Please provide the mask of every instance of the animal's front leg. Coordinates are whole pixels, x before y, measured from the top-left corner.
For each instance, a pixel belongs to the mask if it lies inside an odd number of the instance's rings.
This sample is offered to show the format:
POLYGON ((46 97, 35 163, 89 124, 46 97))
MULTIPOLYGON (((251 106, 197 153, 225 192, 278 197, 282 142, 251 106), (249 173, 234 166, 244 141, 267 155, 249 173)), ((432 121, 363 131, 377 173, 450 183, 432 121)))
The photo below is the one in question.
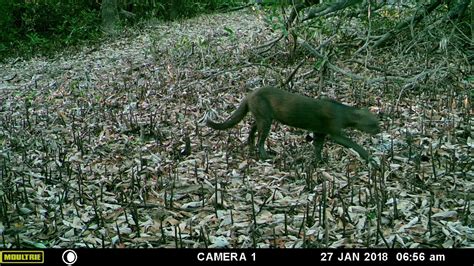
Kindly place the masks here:
POLYGON ((367 161, 369 156, 367 151, 362 147, 347 137, 340 135, 331 135, 331 138, 336 142, 348 148, 353 148, 361 157, 367 161))
POLYGON ((322 156, 321 156, 326 134, 313 132, 313 142, 315 154, 315 162, 318 163, 318 162, 322 161, 322 156))

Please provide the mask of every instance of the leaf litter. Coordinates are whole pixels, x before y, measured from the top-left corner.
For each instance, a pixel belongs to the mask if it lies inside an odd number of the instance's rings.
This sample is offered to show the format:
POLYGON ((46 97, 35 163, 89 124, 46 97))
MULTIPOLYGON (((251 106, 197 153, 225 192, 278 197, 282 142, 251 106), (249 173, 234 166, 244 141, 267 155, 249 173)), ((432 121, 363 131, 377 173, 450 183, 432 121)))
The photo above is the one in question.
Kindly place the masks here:
MULTIPOLYGON (((356 133, 350 134, 370 150, 381 169, 367 166, 351 151, 332 143, 326 144, 324 151, 327 162, 316 167, 311 166, 312 147, 305 139, 305 131, 274 124, 266 145, 276 154, 272 161, 261 162, 256 159, 254 151, 245 145, 249 130, 249 117, 231 130, 218 132, 207 128, 203 122, 209 115, 221 121, 229 115, 248 92, 258 87, 277 84, 283 74, 288 75, 297 64, 278 62, 278 56, 269 61, 254 48, 277 37, 260 12, 245 11, 223 14, 206 15, 177 22, 152 22, 136 32, 98 46, 60 54, 53 58, 37 58, 27 61, 17 60, 1 65, 0 88, 0 191, 2 246, 8 247, 308 247, 474 247, 473 228, 472 110, 462 83, 445 80, 460 80, 458 68, 464 67, 459 55, 453 54, 447 67, 437 68, 424 84, 415 79, 404 84, 378 82, 370 85, 370 90, 354 89, 368 86, 335 73, 326 86, 318 89, 319 77, 310 62, 304 64, 294 80, 293 89, 312 96, 328 96, 353 105, 358 104, 379 111, 384 132, 372 138, 356 133)), ((417 58, 384 51, 378 55, 385 66, 405 78, 424 69, 416 63, 417 58)), ((360 75, 373 76, 369 70, 355 65, 345 64, 360 75)), ((276 46, 272 51, 276 54, 287 54, 286 47, 276 46)), ((432 66, 447 58, 438 55, 431 58, 432 66)), ((368 60, 373 64, 381 64, 373 54, 368 60)), ((343 57, 335 63, 343 65, 343 57)))

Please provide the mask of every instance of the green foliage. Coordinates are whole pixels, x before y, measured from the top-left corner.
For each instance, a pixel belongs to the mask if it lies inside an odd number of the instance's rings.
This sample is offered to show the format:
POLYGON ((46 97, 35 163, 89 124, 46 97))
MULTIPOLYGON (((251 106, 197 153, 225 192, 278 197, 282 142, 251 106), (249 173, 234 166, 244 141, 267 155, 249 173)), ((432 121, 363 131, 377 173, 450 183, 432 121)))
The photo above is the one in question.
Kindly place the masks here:
POLYGON ((0 28, 2 32, 0 35, 0 54, 5 53, 9 47, 9 43, 15 40, 16 36, 16 32, 14 30, 11 26, 15 24, 14 15, 9 12, 12 8, 14 1, 12 0, 2 0, 4 1, 0 6, 0 28))
POLYGON ((224 25, 224 30, 228 33, 229 37, 232 41, 236 41, 237 39, 237 37, 234 31, 233 29, 232 31, 232 29, 225 26, 224 25))
POLYGON ((56 50, 69 45, 74 45, 88 39, 92 39, 98 36, 100 31, 97 25, 100 25, 100 19, 99 6, 93 1, 83 1, 80 5, 71 1, 27 1, 1 0, 4 1, 0 5, 0 17, 0 28, 6 30, 0 36, 0 58, 6 58, 12 56, 28 56, 36 54, 41 54, 56 50))
MULTIPOLYGON (((87 42, 99 42, 101 34, 101 1, 94 0, 72 1, 50 0, 0 0, 0 28, 2 32, 0 36, 0 60, 14 56, 28 56, 53 52, 57 50, 87 42)), ((243 0, 233 0, 229 1, 221 0, 162 0, 150 1, 128 0, 117 0, 119 9, 134 14, 133 19, 129 17, 121 17, 122 21, 135 24, 138 20, 153 17, 166 20, 172 20, 184 18, 242 4, 243 0)))
POLYGON ((288 36, 288 32, 287 32, 285 19, 283 15, 280 11, 281 11, 279 7, 277 6, 268 6, 267 9, 265 20, 274 31, 278 31, 283 32, 284 36, 288 36))
MULTIPOLYGON (((156 9, 154 6, 151 10, 152 10, 156 13, 153 15, 166 20, 172 20, 190 17, 194 16, 199 14, 212 12, 218 10, 225 8, 230 7, 241 5, 247 1, 237 0, 227 0, 229 1, 221 0, 160 0, 156 9)), ((146 6, 146 1, 136 1, 135 6, 143 6, 144 9, 150 10, 149 6, 146 6)))

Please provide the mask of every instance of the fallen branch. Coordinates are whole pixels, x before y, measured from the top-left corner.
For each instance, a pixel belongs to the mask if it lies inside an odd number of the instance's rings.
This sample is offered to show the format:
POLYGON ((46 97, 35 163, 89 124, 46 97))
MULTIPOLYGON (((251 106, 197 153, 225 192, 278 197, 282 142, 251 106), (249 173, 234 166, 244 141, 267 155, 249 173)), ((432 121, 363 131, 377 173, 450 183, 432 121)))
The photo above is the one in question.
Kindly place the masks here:
POLYGON ((343 69, 329 62, 328 58, 322 54, 310 44, 304 40, 301 39, 299 42, 301 46, 307 50, 311 54, 324 60, 329 68, 336 72, 340 73, 350 78, 355 80, 359 80, 363 81, 368 84, 372 84, 389 80, 394 81, 401 82, 405 83, 404 87, 407 88, 414 87, 422 80, 426 80, 429 75, 436 72, 447 68, 440 68, 429 70, 424 71, 410 78, 406 78, 398 76, 387 76, 370 79, 343 69))
POLYGON ((291 81, 300 67, 306 62, 306 59, 303 59, 292 72, 288 77, 285 82, 281 84, 281 87, 284 87, 291 82, 291 81))
POLYGON ((339 0, 339 1, 324 5, 321 5, 310 10, 309 13, 303 20, 304 21, 329 14, 346 8, 360 3, 363 1, 361 0, 339 0))
POLYGON ((292 22, 295 20, 299 13, 301 11, 304 9, 313 5, 320 4, 320 1, 318 0, 307 0, 302 3, 301 3, 294 5, 291 11, 290 15, 287 20, 286 25, 288 31, 291 26, 292 22))
POLYGON ((268 46, 269 46, 271 47, 266 50, 267 51, 273 47, 277 42, 281 40, 284 36, 282 33, 278 38, 275 39, 263 44, 259 46, 255 47, 255 49, 259 49, 264 48, 268 46))
POLYGON ((443 1, 444 0, 435 0, 422 10, 422 12, 417 12, 413 17, 408 19, 401 23, 394 29, 381 36, 374 44, 373 47, 378 47, 385 43, 388 40, 393 38, 395 34, 399 32, 405 28, 409 25, 413 23, 415 27, 426 15, 430 13, 440 5, 443 1))
POLYGON ((324 60, 329 68, 335 71, 343 74, 352 78, 356 80, 366 80, 366 78, 352 73, 344 70, 336 66, 329 62, 328 58, 320 53, 319 52, 316 48, 312 47, 312 45, 305 41, 300 38, 299 44, 304 48, 311 54, 324 60))

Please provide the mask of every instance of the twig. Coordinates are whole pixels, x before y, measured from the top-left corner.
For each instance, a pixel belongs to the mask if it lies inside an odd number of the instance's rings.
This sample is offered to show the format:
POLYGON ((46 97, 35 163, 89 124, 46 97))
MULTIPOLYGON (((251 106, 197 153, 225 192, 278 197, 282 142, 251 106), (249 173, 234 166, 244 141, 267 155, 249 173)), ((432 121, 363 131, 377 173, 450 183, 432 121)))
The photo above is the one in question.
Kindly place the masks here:
POLYGON ((351 73, 336 66, 329 62, 328 58, 320 53, 313 47, 307 42, 305 40, 301 40, 303 41, 300 41, 300 45, 306 49, 307 51, 316 56, 326 61, 326 63, 330 69, 343 74, 357 80, 366 80, 366 78, 362 76, 351 73))
POLYGON ((291 81, 300 67, 306 62, 306 59, 303 59, 292 72, 288 77, 285 82, 281 84, 281 87, 284 87, 291 82, 291 81))
POLYGON ((266 51, 270 49, 279 41, 285 36, 282 34, 277 38, 275 39, 263 44, 259 46, 255 47, 255 49, 260 49, 265 47, 270 46, 270 48, 266 50, 266 51))
POLYGON ((360 0, 340 0, 335 2, 331 2, 330 4, 322 5, 319 6, 310 10, 309 13, 302 21, 306 21, 319 16, 323 16, 340 10, 359 3, 362 1, 360 0))
POLYGON ((416 12, 420 14, 416 14, 412 17, 406 20, 398 25, 392 30, 388 32, 383 35, 376 41, 375 42, 373 46, 374 48, 379 46, 386 42, 386 41, 390 39, 397 33, 408 26, 409 25, 415 25, 423 19, 426 15, 430 13, 444 1, 440 0, 435 0, 427 6, 422 12, 416 12))
POLYGON ((370 79, 367 79, 366 77, 352 73, 352 72, 345 70, 329 62, 328 58, 320 53, 306 41, 301 39, 300 44, 304 48, 313 55, 322 59, 326 61, 327 66, 334 71, 338 72, 355 80, 360 80, 364 81, 369 85, 374 83, 381 82, 386 80, 390 80, 402 82, 409 83, 404 86, 407 87, 414 86, 414 83, 416 83, 423 78, 430 74, 441 70, 446 69, 446 67, 424 71, 424 72, 420 73, 413 77, 409 78, 405 78, 397 76, 387 76, 370 79))

